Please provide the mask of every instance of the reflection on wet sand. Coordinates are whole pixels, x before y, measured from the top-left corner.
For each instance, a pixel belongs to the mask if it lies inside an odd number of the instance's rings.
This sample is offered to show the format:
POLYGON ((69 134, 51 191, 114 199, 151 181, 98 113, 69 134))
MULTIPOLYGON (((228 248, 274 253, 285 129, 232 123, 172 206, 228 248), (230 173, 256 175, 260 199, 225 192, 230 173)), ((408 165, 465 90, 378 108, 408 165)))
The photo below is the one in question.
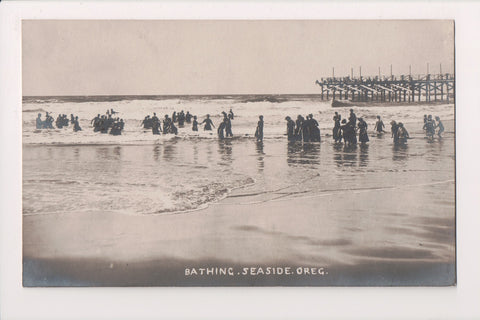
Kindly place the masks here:
POLYGON ((194 143, 192 147, 193 147, 193 160, 195 164, 198 164, 198 148, 197 144, 194 143))
POLYGON ((394 144, 392 150, 392 159, 393 161, 404 162, 407 160, 408 160, 408 144, 394 144))
POLYGON ((320 143, 306 143, 302 144, 297 142, 289 142, 287 149, 287 164, 292 167, 295 167, 299 165, 304 165, 308 168, 317 168, 320 164, 320 143))
POLYGON ((170 141, 167 143, 163 144, 163 159, 170 162, 171 161, 175 161, 177 158, 177 142, 175 141, 170 141))
POLYGON ((368 160, 369 162, 368 155, 369 145, 367 144, 363 145, 360 145, 359 161, 359 165, 360 167, 364 167, 368 166, 368 160))
POLYGON ((80 149, 77 147, 75 147, 74 150, 74 157, 77 161, 79 159, 80 155, 80 149))
POLYGON ((257 163, 257 167, 259 172, 263 171, 264 167, 264 157, 265 155, 263 147, 264 147, 263 141, 260 141, 256 142, 257 163))
POLYGON ((435 162, 442 153, 443 149, 444 139, 439 139, 432 142, 433 141, 428 141, 428 143, 426 143, 426 159, 430 162, 435 162))
POLYGON ((120 146, 116 146, 113 151, 113 152, 117 157, 118 160, 121 159, 121 148, 120 146))
POLYGON ((218 140, 218 153, 220 157, 220 161, 217 163, 220 165, 227 166, 231 166, 233 161, 232 156, 232 144, 230 140, 218 140))
POLYGON ((342 144, 334 144, 334 161, 338 167, 350 166, 354 166, 356 165, 357 157, 357 145, 345 146, 342 144))
POLYGON ((359 145, 343 146, 345 145, 337 143, 333 145, 334 152, 333 155, 333 159, 337 167, 356 167, 354 166, 363 167, 367 167, 369 164, 369 144, 359 145))
POLYGON ((162 148, 158 145, 156 145, 153 150, 153 157, 156 162, 158 162, 160 158, 160 148, 162 148))

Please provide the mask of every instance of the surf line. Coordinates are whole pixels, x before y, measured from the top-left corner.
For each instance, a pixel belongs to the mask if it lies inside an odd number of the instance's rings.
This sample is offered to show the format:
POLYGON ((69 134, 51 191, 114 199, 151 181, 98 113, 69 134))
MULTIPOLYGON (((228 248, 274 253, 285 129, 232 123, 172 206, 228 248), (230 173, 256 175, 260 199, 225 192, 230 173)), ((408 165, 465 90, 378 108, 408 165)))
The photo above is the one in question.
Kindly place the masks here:
MULTIPOLYGON (((444 184, 454 182, 454 180, 445 180, 443 181, 437 181, 428 183, 414 184, 409 185, 393 186, 374 188, 352 189, 340 189, 336 191, 334 190, 328 190, 334 192, 324 193, 326 190, 322 191, 318 194, 306 196, 295 197, 294 199, 306 199, 322 197, 335 195, 344 193, 349 192, 357 194, 362 193, 373 191, 392 190, 405 188, 410 187, 418 187, 436 185, 440 184, 444 184)), ((300 192, 290 192, 292 193, 281 194, 280 196, 270 199, 261 200, 249 202, 239 203, 230 203, 227 205, 249 205, 265 203, 270 202, 274 202, 292 200, 289 196, 294 195, 300 192)), ((305 192, 310 192, 313 190, 305 190, 305 192)), ((220 205, 223 203, 216 203, 216 205, 220 205)))
MULTIPOLYGON (((294 184, 293 184, 283 187, 273 190, 261 191, 253 193, 249 193, 233 195, 228 195, 227 198, 236 198, 253 196, 265 194, 273 193, 300 185, 301 184, 316 177, 320 176, 319 172, 316 175, 309 177, 294 184)), ((296 193, 301 193, 302 191, 298 192, 293 192, 296 193)), ((290 193, 287 194, 291 194, 291 191, 290 193)))

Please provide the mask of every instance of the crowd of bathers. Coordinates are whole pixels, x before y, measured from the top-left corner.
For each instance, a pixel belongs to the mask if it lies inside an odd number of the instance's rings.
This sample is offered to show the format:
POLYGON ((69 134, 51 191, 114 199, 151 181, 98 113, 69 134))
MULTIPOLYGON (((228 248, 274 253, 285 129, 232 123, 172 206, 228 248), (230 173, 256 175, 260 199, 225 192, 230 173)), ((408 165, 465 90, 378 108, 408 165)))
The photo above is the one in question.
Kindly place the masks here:
POLYGON ((437 134, 439 138, 442 138, 442 133, 444 132, 444 128, 443 124, 438 116, 435 116, 435 120, 434 121, 432 115, 424 115, 424 123, 423 130, 425 131, 426 135, 429 140, 433 140, 434 137, 436 133, 437 128, 438 129, 437 134))
POLYGON ((193 122, 193 131, 198 130, 197 117, 192 115, 189 111, 185 112, 182 110, 178 113, 174 111, 171 118, 166 114, 161 122, 154 111, 153 116, 147 115, 141 123, 144 129, 151 130, 154 135, 167 134, 178 134, 178 129, 176 124, 181 128, 185 127, 185 123, 189 124, 193 122))
MULTIPOLYGON (((71 123, 74 131, 78 131, 82 130, 79 124, 78 120, 78 116, 70 115, 70 121, 65 114, 59 114, 55 120, 55 124, 58 129, 62 129, 64 127, 68 127, 71 123)), ((42 120, 42 114, 38 113, 36 120, 36 129, 54 129, 53 122, 54 124, 54 118, 46 111, 45 120, 42 120)))
POLYGON ((285 119, 287 122, 287 133, 288 141, 318 142, 322 141, 321 140, 320 131, 318 122, 314 119, 312 114, 310 114, 305 117, 298 115, 296 121, 293 121, 288 115, 285 119))
MULTIPOLYGON (((342 119, 340 115, 336 111, 333 118, 334 122, 333 137, 336 143, 344 142, 345 145, 353 145, 357 144, 357 131, 358 133, 358 140, 363 144, 369 141, 368 133, 367 132, 368 125, 361 116, 358 119, 352 108, 347 119, 342 119)), ((438 129, 438 136, 441 140, 444 127, 439 117, 437 115, 435 118, 437 122, 434 121, 432 115, 425 115, 423 129, 426 133, 427 137, 432 141, 437 129, 438 129)), ((406 144, 410 136, 403 123, 393 120, 390 122, 391 128, 391 136, 395 144, 406 144)), ((376 116, 377 120, 375 124, 374 131, 378 134, 384 133, 385 126, 380 116, 376 116)), ((287 132, 289 132, 289 126, 287 123, 287 132)))
MULTIPOLYGON (((345 145, 349 146, 357 144, 357 131, 358 133, 358 139, 362 145, 369 141, 368 132, 367 134, 368 125, 361 116, 358 119, 356 115, 351 108, 349 113, 348 119, 342 119, 340 114, 336 111, 333 119, 334 123, 333 132, 333 138, 336 143, 340 143, 343 139, 345 145)), ((378 132, 383 132, 384 125, 382 120, 381 120, 380 116, 376 116, 378 120, 375 126, 375 130, 378 132)))
POLYGON ((119 112, 110 109, 106 111, 104 115, 97 114, 97 116, 92 119, 90 123, 93 127, 93 132, 108 133, 114 135, 121 135, 123 129, 125 124, 123 120, 118 117, 112 117, 119 112))
MULTIPOLYGON (((200 124, 197 120, 197 116, 182 110, 178 113, 174 111, 171 117, 166 114, 161 122, 154 111, 153 116, 147 115, 141 123, 144 129, 151 130, 154 135, 167 134, 178 134, 178 127, 183 128, 187 124, 192 124, 191 131, 198 131, 199 125, 203 125, 203 131, 211 131, 215 126, 208 113, 205 118, 200 124)), ((356 145, 358 141, 362 144, 369 142, 368 131, 368 125, 362 117, 357 117, 352 108, 347 118, 343 118, 337 111, 333 117, 334 124, 332 135, 335 143, 342 143, 346 146, 356 145)), ((319 125, 311 113, 310 114, 304 117, 299 114, 294 122, 288 115, 285 119, 287 123, 287 137, 290 142, 300 141, 305 142, 321 142, 319 125)), ((121 135, 125 125, 124 120, 113 116, 119 112, 110 109, 103 115, 98 114, 91 122, 94 132, 109 133, 113 135, 121 135)), ((444 127, 438 115, 434 119, 432 115, 424 115, 424 130, 428 139, 433 140, 436 133, 441 140, 444 127)), ((232 126, 234 115, 232 109, 228 112, 222 111, 223 118, 217 128, 218 139, 233 137, 232 126)), ((391 136, 395 144, 405 144, 410 137, 408 132, 403 123, 394 120, 390 121, 391 129, 391 136)), ((55 122, 56 127, 60 129, 72 125, 74 131, 82 130, 78 121, 78 117, 71 114, 69 120, 65 114, 59 114, 55 122)), ((41 113, 39 113, 36 122, 36 129, 44 129, 53 128, 54 118, 46 111, 45 121, 41 119, 41 113)), ((264 120, 261 114, 254 135, 257 141, 263 141, 264 120)), ((373 131, 379 134, 385 133, 385 125, 379 115, 373 131)))

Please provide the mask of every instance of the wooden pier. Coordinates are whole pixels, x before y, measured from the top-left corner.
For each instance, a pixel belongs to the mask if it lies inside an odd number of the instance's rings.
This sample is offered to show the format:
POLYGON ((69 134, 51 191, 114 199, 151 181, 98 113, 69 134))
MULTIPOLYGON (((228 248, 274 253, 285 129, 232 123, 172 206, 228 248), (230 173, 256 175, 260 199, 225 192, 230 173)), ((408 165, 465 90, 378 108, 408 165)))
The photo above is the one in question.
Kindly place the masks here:
POLYGON ((345 77, 334 77, 316 80, 316 84, 321 88, 321 100, 345 100, 355 102, 405 102, 409 103, 420 102, 454 102, 455 96, 455 78, 453 74, 428 74, 415 76, 407 75, 384 77, 361 77, 357 78, 345 77))

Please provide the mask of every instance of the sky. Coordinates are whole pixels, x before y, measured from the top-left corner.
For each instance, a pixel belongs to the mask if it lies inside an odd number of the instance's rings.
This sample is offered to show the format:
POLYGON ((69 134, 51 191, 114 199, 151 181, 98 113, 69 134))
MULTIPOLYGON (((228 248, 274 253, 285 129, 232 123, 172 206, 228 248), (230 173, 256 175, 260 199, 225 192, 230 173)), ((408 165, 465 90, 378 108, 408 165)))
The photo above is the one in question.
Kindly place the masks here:
POLYGON ((358 76, 361 67, 362 76, 373 76, 390 74, 390 65, 394 75, 408 74, 410 65, 412 74, 426 74, 428 63, 430 73, 439 73, 441 64, 442 73, 454 73, 454 24, 452 20, 165 20, 24 20, 22 24, 22 71, 24 96, 78 95, 118 95, 245 94, 314 94, 320 92, 314 81, 323 77, 351 75, 352 67, 354 76, 358 76))

